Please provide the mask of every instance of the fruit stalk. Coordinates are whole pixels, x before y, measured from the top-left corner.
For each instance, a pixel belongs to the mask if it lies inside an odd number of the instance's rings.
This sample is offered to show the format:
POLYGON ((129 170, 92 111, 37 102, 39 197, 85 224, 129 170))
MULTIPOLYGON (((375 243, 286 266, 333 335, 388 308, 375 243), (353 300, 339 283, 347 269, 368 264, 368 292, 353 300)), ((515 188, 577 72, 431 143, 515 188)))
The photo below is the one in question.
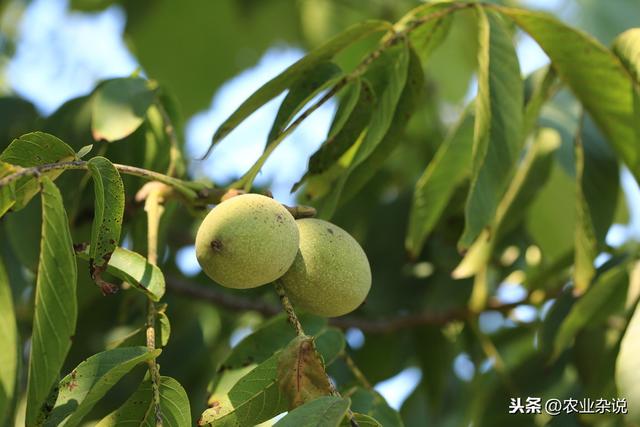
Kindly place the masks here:
POLYGON ((274 282, 274 286, 277 293, 280 298, 283 307, 287 315, 289 321, 294 328, 298 336, 304 336, 305 334, 301 324, 287 295, 281 282, 278 280, 274 282))

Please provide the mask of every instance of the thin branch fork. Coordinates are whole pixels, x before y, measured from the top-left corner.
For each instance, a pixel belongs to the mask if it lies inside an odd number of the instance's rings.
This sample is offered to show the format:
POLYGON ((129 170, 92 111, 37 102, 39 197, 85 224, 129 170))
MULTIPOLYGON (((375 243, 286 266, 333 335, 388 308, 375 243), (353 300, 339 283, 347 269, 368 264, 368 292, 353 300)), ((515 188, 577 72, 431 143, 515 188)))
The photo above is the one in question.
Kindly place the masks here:
MULTIPOLYGON (((329 323, 342 329, 355 328, 361 329, 363 332, 380 334, 391 333, 399 330, 408 329, 425 325, 445 325, 454 321, 469 319, 478 314, 466 308, 460 308, 442 312, 424 312, 377 319, 352 316, 330 319, 329 323)), ((224 292, 211 287, 204 287, 182 278, 174 276, 166 276, 166 283, 169 290, 175 293, 186 297, 208 302, 219 307, 234 311, 255 311, 267 317, 273 316, 281 312, 281 307, 261 300, 257 300, 241 297, 224 292)), ((520 301, 512 303, 502 303, 490 301, 486 309, 488 311, 499 311, 505 313, 526 302, 526 298, 520 301)))

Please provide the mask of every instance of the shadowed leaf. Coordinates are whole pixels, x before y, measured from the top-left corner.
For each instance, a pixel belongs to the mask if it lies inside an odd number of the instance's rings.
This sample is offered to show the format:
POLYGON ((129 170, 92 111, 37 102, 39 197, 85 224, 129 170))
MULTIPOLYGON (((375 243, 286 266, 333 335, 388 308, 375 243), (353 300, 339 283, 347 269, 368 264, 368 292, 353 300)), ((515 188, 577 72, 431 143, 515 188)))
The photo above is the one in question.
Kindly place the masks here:
POLYGON ((349 401, 340 397, 330 396, 324 396, 311 401, 293 410, 275 424, 278 427, 338 427, 345 415, 349 407, 349 401))
POLYGON ((466 249, 494 216, 499 202, 505 192, 516 166, 524 141, 522 133, 524 87, 515 50, 510 36, 501 17, 491 10, 486 12, 478 8, 479 34, 478 69, 478 93, 475 103, 475 121, 471 184, 465 209, 465 229, 458 245, 466 249))
MULTIPOLYGON (((76 159, 75 151, 68 145, 53 135, 41 132, 33 132, 21 136, 13 141, 0 155, 0 161, 25 168, 54 163, 69 161, 76 159)), ((37 180, 30 176, 25 176, 13 182, 15 202, 12 210, 18 210, 23 208, 39 190, 37 180)), ((43 174, 54 180, 64 171, 54 170, 43 174)), ((2 196, 5 197, 5 189, 2 196)))
POLYGON ((370 20, 355 25, 347 29, 323 45, 311 51, 304 57, 289 67, 280 74, 265 84, 242 103, 218 128, 212 138, 212 142, 205 156, 206 157, 217 144, 243 121, 255 111, 298 81, 299 77, 309 70, 330 59, 341 50, 363 38, 377 32, 387 30, 391 27, 389 23, 382 21, 370 20))
POLYGON ((99 86, 93 96, 92 113, 92 134, 95 140, 105 140, 109 142, 120 140, 130 135, 143 123, 146 112, 153 102, 155 96, 153 85, 145 79, 138 77, 112 79, 99 86))
MULTIPOLYGON (((111 413, 99 422, 95 427, 113 427, 125 425, 134 425, 138 427, 155 427, 156 425, 153 413, 152 397, 153 393, 152 385, 150 380, 145 380, 121 407, 111 413)), ((162 415, 163 427, 187 427, 192 425, 191 412, 188 397, 182 386, 173 378, 162 376, 160 380, 160 406, 162 415)))
POLYGON ((471 162, 471 150, 473 139, 474 120, 472 114, 466 111, 442 144, 416 184, 409 219, 409 225, 405 241, 405 247, 413 257, 417 257, 420 253, 426 239, 439 220, 455 190, 468 175, 471 162))
POLYGON ((3 349, 0 353, 0 425, 4 425, 7 416, 11 411, 18 374, 18 368, 19 346, 18 333, 13 303, 11 289, 8 277, 5 270, 4 262, 0 258, 0 339, 3 349))
POLYGON ((89 259, 91 275, 100 286, 102 281, 101 276, 113 252, 119 243, 124 211, 125 199, 123 182, 118 171, 109 160, 103 157, 95 157, 86 162, 93 178, 94 186, 95 200, 89 259))
POLYGON ((208 401, 209 409, 205 410, 198 421, 198 425, 226 426, 249 425, 255 425, 268 420, 287 410, 286 398, 281 393, 277 383, 277 375, 279 352, 260 364, 245 375, 226 393, 212 395, 208 401))
POLYGON ((72 427, 80 424, 81 420, 86 416, 97 402, 126 374, 138 364, 156 357, 162 352, 158 349, 150 352, 146 347, 124 347, 105 351, 92 356, 78 365, 74 370, 60 381, 58 395, 54 407, 44 426, 63 426, 72 427))
POLYGON ((520 9, 498 8, 502 13, 514 21, 536 41, 549 57, 560 78, 568 85, 590 114, 618 155, 627 165, 638 181, 640 177, 640 154, 637 149, 640 136, 637 117, 638 111, 634 104, 637 100, 634 95, 632 78, 618 58, 608 49, 592 37, 570 27, 548 14, 520 9))
POLYGON ((640 311, 636 305, 634 313, 627 327, 622 340, 616 363, 615 377, 617 389, 620 396, 626 398, 628 405, 629 414, 624 419, 629 422, 640 422, 640 359, 638 355, 640 351, 640 311))
POLYGON ((68 221, 60 192, 52 181, 46 176, 41 178, 42 188, 42 230, 36 289, 32 340, 28 372, 26 422, 28 426, 36 425, 38 415, 58 377, 70 347, 72 337, 75 333, 77 316, 76 284, 77 280, 77 270, 68 221))

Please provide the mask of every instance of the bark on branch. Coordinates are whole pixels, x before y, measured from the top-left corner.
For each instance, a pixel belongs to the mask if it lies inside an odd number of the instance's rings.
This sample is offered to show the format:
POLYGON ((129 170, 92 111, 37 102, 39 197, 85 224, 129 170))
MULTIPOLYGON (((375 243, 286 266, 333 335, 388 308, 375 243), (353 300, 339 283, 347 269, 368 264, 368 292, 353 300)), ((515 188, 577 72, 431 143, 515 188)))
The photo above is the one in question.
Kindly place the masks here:
MULTIPOLYGON (((363 332, 384 334, 425 325, 442 325, 459 320, 465 320, 478 314, 464 307, 440 312, 424 312, 381 318, 370 318, 354 316, 349 316, 330 319, 329 323, 342 329, 355 328, 361 329, 363 332)), ((267 317, 273 316, 281 312, 281 307, 260 300, 245 298, 230 294, 212 287, 204 287, 186 279, 175 276, 166 276, 166 282, 168 290, 176 294, 195 299, 208 302, 222 308, 234 311, 256 311, 267 317)), ((489 301, 486 311, 499 311, 505 313, 526 302, 528 298, 512 303, 502 303, 495 301, 489 301)))

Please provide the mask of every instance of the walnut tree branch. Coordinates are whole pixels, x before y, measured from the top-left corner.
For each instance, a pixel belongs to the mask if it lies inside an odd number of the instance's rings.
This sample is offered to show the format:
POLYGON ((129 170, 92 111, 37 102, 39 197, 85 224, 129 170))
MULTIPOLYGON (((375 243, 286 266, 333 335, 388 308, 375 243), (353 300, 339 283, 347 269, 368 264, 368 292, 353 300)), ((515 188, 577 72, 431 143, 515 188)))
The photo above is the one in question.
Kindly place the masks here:
MULTIPOLYGON (((408 329, 425 325, 444 325, 454 321, 468 319, 477 315, 465 307, 439 312, 424 312, 381 318, 370 318, 354 316, 349 316, 331 319, 329 323, 342 329, 355 328, 361 329, 363 332, 380 334, 391 333, 399 330, 408 329)), ((186 279, 175 276, 166 276, 166 283, 169 291, 186 297, 208 302, 219 307, 234 311, 256 311, 267 317, 273 316, 281 312, 281 307, 262 301, 236 296, 214 288, 201 286, 186 279)), ((488 303, 486 310, 507 313, 516 307, 527 302, 528 296, 522 300, 512 303, 501 303, 493 300, 488 303)))

